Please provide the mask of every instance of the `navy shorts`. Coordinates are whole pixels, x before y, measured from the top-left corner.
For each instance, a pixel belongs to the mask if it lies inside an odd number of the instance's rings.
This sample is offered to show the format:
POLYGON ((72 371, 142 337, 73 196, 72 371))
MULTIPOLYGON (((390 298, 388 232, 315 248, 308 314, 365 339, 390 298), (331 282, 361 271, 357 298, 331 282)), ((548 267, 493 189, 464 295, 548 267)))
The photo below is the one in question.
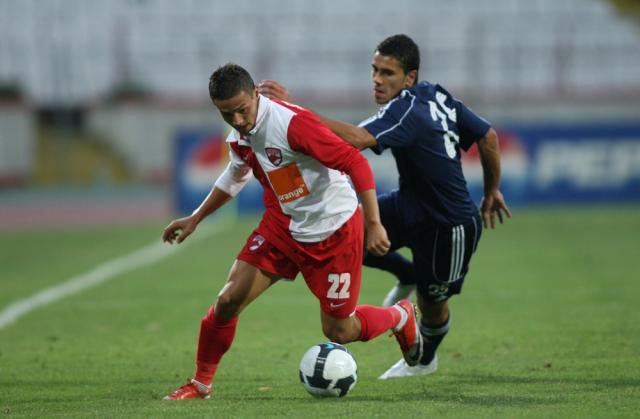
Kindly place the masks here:
POLYGON ((422 297, 430 301, 437 302, 447 299, 451 296, 460 293, 466 275, 468 271, 469 263, 479 241, 482 231, 482 224, 479 217, 470 217, 468 221, 462 224, 454 226, 414 225, 405 225, 403 217, 397 209, 395 193, 380 195, 378 199, 381 216, 381 220, 389 236, 391 243, 391 251, 404 247, 408 247, 412 253, 418 291, 422 297))

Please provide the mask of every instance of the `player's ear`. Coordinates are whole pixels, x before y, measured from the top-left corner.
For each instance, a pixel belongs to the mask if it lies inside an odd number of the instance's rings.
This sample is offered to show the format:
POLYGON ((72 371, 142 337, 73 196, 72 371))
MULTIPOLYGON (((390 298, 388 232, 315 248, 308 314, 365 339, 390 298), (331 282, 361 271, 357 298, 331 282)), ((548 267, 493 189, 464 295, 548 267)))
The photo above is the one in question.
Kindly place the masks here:
POLYGON ((405 76, 405 87, 411 87, 415 85, 417 81, 417 70, 413 69, 415 70, 410 70, 405 76))

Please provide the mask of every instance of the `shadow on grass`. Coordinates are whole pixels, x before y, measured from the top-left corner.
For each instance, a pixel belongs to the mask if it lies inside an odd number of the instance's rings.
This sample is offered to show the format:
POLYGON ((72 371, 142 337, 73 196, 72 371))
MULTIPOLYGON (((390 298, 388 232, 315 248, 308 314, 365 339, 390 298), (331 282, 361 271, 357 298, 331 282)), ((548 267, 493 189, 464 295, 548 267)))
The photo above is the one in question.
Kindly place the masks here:
MULTIPOLYGON (((456 374, 438 377, 440 380, 426 380, 422 377, 409 378, 401 381, 405 383, 414 382, 409 390, 402 390, 391 382, 379 383, 388 388, 388 392, 382 396, 377 390, 375 395, 368 395, 355 391, 344 399, 316 399, 307 395, 301 391, 293 395, 287 395, 280 392, 269 394, 251 394, 244 392, 226 392, 220 397, 220 401, 226 403, 239 403, 258 406, 264 402, 285 402, 303 406, 318 403, 330 404, 339 403, 360 404, 406 402, 415 403, 424 402, 487 407, 498 407, 503 406, 518 407, 550 406, 568 403, 570 397, 561 391, 562 386, 570 385, 576 390, 593 390, 593 387, 607 389, 635 388, 640 389, 640 378, 608 378, 596 379, 537 377, 526 377, 503 375, 483 375, 456 374), (542 386, 548 390, 545 395, 529 395, 527 386, 542 386)), ((98 400, 102 403, 116 402, 123 404, 142 401, 160 401, 164 394, 156 388, 132 394, 121 387, 114 389, 109 382, 89 380, 83 382, 60 380, 47 380, 46 385, 50 388, 57 388, 63 390, 54 394, 28 391, 21 397, 12 401, 14 407, 35 403, 42 406, 61 402, 74 404, 81 404, 93 399, 98 400), (84 397, 78 397, 77 390, 84 390, 84 397)), ((45 384, 40 380, 18 380, 19 384, 27 390, 45 384)), ((139 380, 129 380, 125 386, 134 388, 139 384, 139 380)), ((0 393, 5 386, 9 383, 0 383, 0 393)))
POLYGON ((272 397, 239 395, 235 396, 226 395, 225 401, 236 400, 243 403, 260 402, 271 400, 277 400, 304 405, 311 403, 347 403, 351 404, 364 403, 369 404, 373 402, 384 404, 402 402, 428 402, 451 403, 480 406, 538 406, 560 404, 565 402, 557 397, 549 398, 505 394, 503 395, 473 395, 433 389, 429 390, 416 390, 408 392, 396 393, 381 397, 379 395, 371 396, 360 394, 351 394, 345 398, 324 398, 276 396, 272 397))
POLYGON ((584 385, 601 387, 606 388, 636 388, 640 389, 640 378, 604 378, 592 379, 564 377, 553 378, 551 377, 525 377, 513 376, 453 374, 449 376, 453 382, 464 384, 520 384, 524 385, 528 384, 535 385, 564 385, 568 384, 575 385, 584 385))

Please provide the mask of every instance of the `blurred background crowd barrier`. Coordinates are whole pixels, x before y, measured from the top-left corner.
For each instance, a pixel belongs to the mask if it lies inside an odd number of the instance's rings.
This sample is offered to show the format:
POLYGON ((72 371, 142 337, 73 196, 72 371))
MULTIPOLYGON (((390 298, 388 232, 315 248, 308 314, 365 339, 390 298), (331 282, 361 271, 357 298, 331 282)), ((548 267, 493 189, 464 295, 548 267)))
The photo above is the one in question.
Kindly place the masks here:
MULTIPOLYGON (((632 0, 508 0, 314 1, 274 0, 233 2, 210 0, 0 0, 0 220, 4 226, 47 224, 61 218, 107 221, 120 217, 135 220, 163 219, 173 211, 189 212, 209 188, 227 159, 226 128, 208 99, 207 80, 213 69, 231 60, 245 66, 257 81, 271 77, 287 85, 298 103, 330 116, 356 123, 376 111, 371 95, 370 62, 374 46, 390 34, 407 33, 420 45, 422 56, 420 78, 439 83, 492 122, 502 135, 505 194, 512 204, 640 201, 640 2, 632 0)), ((370 159, 381 191, 395 186, 397 173, 389 154, 383 159, 370 159)), ((481 192, 481 170, 474 150, 465 157, 464 169, 475 196, 481 192)), ((244 211, 260 207, 259 189, 254 183, 237 200, 244 211)))

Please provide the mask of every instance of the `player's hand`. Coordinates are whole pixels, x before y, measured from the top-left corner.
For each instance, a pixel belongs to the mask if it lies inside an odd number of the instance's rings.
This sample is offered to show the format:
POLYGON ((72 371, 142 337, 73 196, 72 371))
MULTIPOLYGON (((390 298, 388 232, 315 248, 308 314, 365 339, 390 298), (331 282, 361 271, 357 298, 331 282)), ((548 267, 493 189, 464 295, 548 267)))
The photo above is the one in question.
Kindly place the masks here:
POLYGON ((373 223, 366 225, 365 237, 366 249, 369 252, 377 256, 384 256, 389 250, 391 244, 386 231, 382 224, 378 222, 379 223, 373 223))
POLYGON ((287 88, 282 85, 274 80, 265 80, 260 83, 258 87, 261 94, 267 97, 272 99, 276 99, 287 102, 292 102, 291 97, 287 88))
POLYGON ((495 221, 496 215, 501 225, 504 220, 504 215, 511 219, 511 212, 507 206, 502 193, 498 190, 495 191, 484 196, 481 203, 481 214, 483 221, 484 228, 491 227, 491 230, 495 228, 495 221))
POLYGON ((174 220, 164 229, 162 236, 163 241, 173 244, 175 240, 178 244, 183 242, 196 228, 198 223, 194 215, 174 220))

